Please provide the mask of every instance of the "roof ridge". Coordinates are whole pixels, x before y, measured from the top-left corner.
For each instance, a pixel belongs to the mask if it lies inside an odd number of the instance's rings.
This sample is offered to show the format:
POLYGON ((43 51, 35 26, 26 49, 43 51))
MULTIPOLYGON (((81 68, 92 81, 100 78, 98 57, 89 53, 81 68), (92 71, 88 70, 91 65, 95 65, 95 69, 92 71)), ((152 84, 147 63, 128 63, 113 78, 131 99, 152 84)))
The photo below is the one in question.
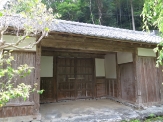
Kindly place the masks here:
POLYGON ((107 29, 112 29, 113 31, 113 29, 117 31, 123 31, 127 32, 136 33, 141 34, 139 33, 144 34, 149 34, 149 35, 151 34, 143 31, 136 31, 138 30, 134 31, 136 30, 131 30, 122 28, 112 27, 103 25, 99 25, 88 23, 79 22, 73 21, 68 21, 70 20, 66 21, 68 20, 54 19, 55 20, 59 22, 63 22, 68 24, 81 26, 90 27, 96 28, 107 29))

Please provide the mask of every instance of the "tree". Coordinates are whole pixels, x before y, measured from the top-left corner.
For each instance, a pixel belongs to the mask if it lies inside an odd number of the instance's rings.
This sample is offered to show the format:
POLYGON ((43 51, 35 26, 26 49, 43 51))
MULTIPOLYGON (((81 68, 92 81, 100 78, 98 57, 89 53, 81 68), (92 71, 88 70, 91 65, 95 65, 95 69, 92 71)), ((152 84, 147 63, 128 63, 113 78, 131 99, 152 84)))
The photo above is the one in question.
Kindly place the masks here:
POLYGON ((135 29, 135 24, 134 15, 133 8, 133 4, 132 0, 130 0, 131 7, 131 11, 132 21, 132 25, 134 31, 135 29))
MULTIPOLYGON (((163 4, 162 0, 145 0, 145 1, 142 13, 144 25, 143 27, 145 30, 149 30, 151 28, 157 28, 159 30, 160 34, 160 36, 162 36, 163 37, 163 10, 162 8, 163 4)), ((157 68, 159 65, 162 65, 163 55, 163 41, 161 42, 160 42, 154 50, 154 51, 158 53, 160 55, 157 58, 156 64, 157 68)))
POLYGON ((142 22, 140 16, 140 15, 142 11, 144 0, 43 0, 44 4, 45 4, 50 7, 54 9, 53 10, 61 15, 59 19, 68 20, 82 22, 86 23, 99 24, 109 26, 124 28, 128 29, 132 29, 132 21, 134 18, 135 22, 133 25, 135 25, 135 29, 138 30, 142 30, 142 22))
MULTIPOLYGON (((0 107, 5 105, 10 100, 15 98, 22 97, 25 99, 28 98, 30 93, 36 90, 37 89, 33 88, 29 85, 22 83, 17 85, 17 87, 14 87, 15 82, 17 81, 17 77, 24 77, 30 73, 33 68, 26 65, 22 65, 15 69, 12 66, 12 62, 14 61, 14 57, 12 56, 10 52, 4 52, 4 49, 11 47, 16 49, 25 50, 33 47, 39 43, 42 39, 43 37, 48 36, 48 32, 50 31, 50 26, 53 21, 54 16, 53 15, 52 10, 51 8, 47 9, 45 5, 40 1, 42 0, 15 0, 11 2, 10 2, 6 5, 4 10, 0 11, 0 64, 0 107), (9 28, 14 19, 19 19, 19 21, 16 21, 13 26, 12 31, 17 37, 17 41, 16 39, 15 42, 11 43, 7 43, 3 38, 5 33, 10 33, 9 28), (37 41, 23 47, 20 46, 21 43, 25 41, 25 39, 29 38, 31 36, 37 36, 37 41), (23 23, 20 22, 23 21, 23 23), (14 28, 14 33, 13 31, 14 28)), ((43 92, 41 91, 43 90, 39 91, 37 92, 43 92)))

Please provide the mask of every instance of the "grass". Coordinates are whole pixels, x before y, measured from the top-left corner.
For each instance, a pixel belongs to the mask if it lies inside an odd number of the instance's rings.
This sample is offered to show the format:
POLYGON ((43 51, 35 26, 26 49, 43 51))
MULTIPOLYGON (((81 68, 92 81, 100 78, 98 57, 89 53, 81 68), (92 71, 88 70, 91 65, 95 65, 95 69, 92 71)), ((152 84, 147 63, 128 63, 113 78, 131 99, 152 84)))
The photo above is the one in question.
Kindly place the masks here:
POLYGON ((149 117, 148 117, 143 120, 134 119, 129 121, 122 120, 124 121, 121 122, 163 122, 163 116, 155 116, 154 114, 150 114, 149 117))

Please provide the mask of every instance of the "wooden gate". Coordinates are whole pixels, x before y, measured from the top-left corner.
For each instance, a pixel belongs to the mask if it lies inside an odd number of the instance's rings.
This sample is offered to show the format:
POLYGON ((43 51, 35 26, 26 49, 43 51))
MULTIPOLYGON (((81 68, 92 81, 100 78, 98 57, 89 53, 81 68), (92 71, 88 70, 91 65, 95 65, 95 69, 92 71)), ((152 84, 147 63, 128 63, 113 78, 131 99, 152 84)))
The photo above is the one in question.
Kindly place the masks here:
POLYGON ((121 95, 122 99, 130 101, 135 102, 135 85, 134 78, 133 67, 133 63, 127 63, 125 64, 120 64, 119 67, 120 82, 121 84, 121 95))
POLYGON ((158 68, 154 65, 156 65, 156 58, 154 57, 138 57, 138 66, 137 68, 138 72, 137 70, 138 75, 137 73, 139 84, 139 90, 141 91, 141 95, 142 103, 145 105, 153 105, 151 104, 155 103, 161 102, 161 92, 160 94, 162 83, 162 67, 158 68))
POLYGON ((94 77, 93 66, 93 59, 91 58, 77 58, 71 57, 73 58, 62 57, 58 57, 57 60, 57 99, 59 100, 84 98, 93 97, 94 86, 94 82, 93 77, 94 77))

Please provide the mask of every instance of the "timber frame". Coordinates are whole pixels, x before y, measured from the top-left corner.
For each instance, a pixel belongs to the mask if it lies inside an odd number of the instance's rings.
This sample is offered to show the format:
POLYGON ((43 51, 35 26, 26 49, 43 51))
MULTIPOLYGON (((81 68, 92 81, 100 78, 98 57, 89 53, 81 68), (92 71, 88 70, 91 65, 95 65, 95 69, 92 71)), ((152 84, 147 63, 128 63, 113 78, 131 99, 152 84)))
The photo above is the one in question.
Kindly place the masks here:
POLYGON ((140 41, 134 41, 132 40, 109 37, 96 36, 65 32, 58 32, 54 30, 49 33, 49 36, 43 39, 36 47, 36 51, 14 51, 13 55, 17 57, 17 60, 22 60, 15 65, 19 65, 25 63, 35 67, 34 72, 26 79, 31 85, 38 84, 38 89, 45 89, 45 93, 41 96, 36 93, 32 94, 27 102, 17 101, 9 104, 0 110, 0 118, 8 117, 21 116, 27 116, 32 115, 33 119, 40 119, 39 109, 40 107, 40 103, 49 102, 57 102, 62 100, 91 99, 97 99, 102 97, 109 98, 122 102, 126 102, 135 105, 133 106, 141 107, 155 105, 163 103, 163 89, 161 84, 163 80, 162 73, 162 67, 156 68, 155 65, 156 57, 144 56, 140 56, 138 53, 138 48, 152 49, 156 47, 157 43, 151 43, 140 41), (116 78, 108 78, 104 76, 96 76, 96 59, 104 59, 107 54, 115 56, 115 60, 116 78), (41 77, 41 67, 41 56, 49 56, 53 57, 53 77, 41 77), (118 63, 118 52, 123 53, 130 53, 132 56, 132 60, 124 63, 118 63), (63 79, 67 79, 68 83, 63 82, 59 82, 59 75, 63 75, 63 79), (62 68, 67 70, 66 74, 59 73, 65 71, 62 68), (86 77, 85 82, 82 77, 86 77), (64 60, 67 64, 62 62, 64 60), (78 70, 81 71, 79 74, 78 70))
MULTIPOLYGON (((107 79, 103 77, 95 77, 97 85, 99 81, 99 83, 105 84, 105 87, 100 86, 105 89, 105 93, 101 96, 99 97, 113 97, 119 100, 120 101, 124 101, 134 104, 138 107, 143 106, 153 105, 156 104, 160 104, 161 100, 161 96, 160 89, 161 91, 160 85, 162 81, 161 79, 158 84, 154 86, 159 89, 159 93, 157 90, 152 92, 154 92, 157 94, 157 98, 152 99, 147 102, 142 101, 142 97, 141 93, 143 89, 140 88, 140 80, 138 75, 139 61, 140 56, 138 56, 138 48, 144 48, 153 49, 156 45, 157 44, 152 44, 137 42, 132 43, 129 41, 114 39, 110 39, 93 37, 81 35, 65 33, 61 33, 55 32, 57 33, 50 33, 49 37, 43 39, 41 44, 42 48, 42 55, 45 56, 52 56, 56 55, 56 52, 60 52, 58 53, 66 56, 70 55, 71 57, 74 52, 76 53, 85 55, 87 57, 91 57, 92 55, 96 55, 96 58, 104 57, 105 54, 110 53, 117 54, 117 52, 128 52, 132 53, 133 57, 133 63, 132 61, 130 65, 132 65, 133 69, 133 83, 134 93, 132 100, 126 100, 122 98, 121 83, 120 77, 121 77, 118 72, 120 71, 120 66, 121 65, 117 64, 117 79, 107 79)), ((146 85, 146 91, 150 91, 149 90, 146 85)), ((154 60, 156 59, 151 57, 153 61, 154 60)), ((97 90, 95 90, 96 94, 97 95, 97 90)), ((146 57, 144 57, 144 60, 146 60, 146 57)), ((92 97, 97 98, 97 96, 92 97)), ((143 97, 147 97, 149 96, 145 96, 143 97)), ((125 64, 128 65, 130 64, 125 64)), ((126 66, 129 67, 131 66, 126 66)))

